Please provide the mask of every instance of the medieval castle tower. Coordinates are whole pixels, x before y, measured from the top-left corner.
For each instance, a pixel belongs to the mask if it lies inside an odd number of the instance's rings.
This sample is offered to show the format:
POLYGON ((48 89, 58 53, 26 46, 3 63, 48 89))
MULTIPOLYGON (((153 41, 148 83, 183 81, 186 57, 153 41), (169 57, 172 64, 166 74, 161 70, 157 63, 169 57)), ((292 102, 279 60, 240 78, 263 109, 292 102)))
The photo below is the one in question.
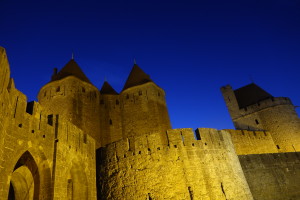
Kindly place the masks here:
POLYGON ((235 126, 236 130, 219 130, 208 128, 188 129, 172 129, 166 104, 164 90, 154 83, 149 76, 138 65, 134 65, 121 92, 117 93, 106 81, 100 90, 94 86, 82 71, 73 58, 60 70, 55 69, 49 82, 40 89, 37 102, 27 102, 26 96, 15 88, 14 82, 10 75, 10 69, 5 49, 0 48, 0 199, 30 200, 34 199, 49 200, 93 200, 97 199, 142 200, 159 200, 163 199, 176 200, 275 200, 300 199, 300 120, 291 101, 287 98, 273 96, 253 83, 234 91, 229 85, 221 88, 226 104, 235 126))

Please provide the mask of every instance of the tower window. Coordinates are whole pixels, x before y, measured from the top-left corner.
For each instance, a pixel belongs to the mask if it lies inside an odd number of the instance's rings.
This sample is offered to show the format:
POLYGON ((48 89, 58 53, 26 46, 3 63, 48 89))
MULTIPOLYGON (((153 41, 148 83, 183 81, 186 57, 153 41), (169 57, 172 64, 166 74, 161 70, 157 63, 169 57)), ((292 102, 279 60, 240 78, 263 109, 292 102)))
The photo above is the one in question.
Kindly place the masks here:
POLYGON ((119 100, 116 100, 116 105, 119 105, 119 100))
POLYGON ((256 124, 258 125, 259 123, 257 119, 255 119, 256 124))
POLYGON ((126 98, 127 99, 129 99, 129 95, 127 93, 126 98))
POLYGON ((48 119, 47 123, 52 126, 53 126, 53 115, 48 115, 47 118, 48 119))
POLYGON ((109 122, 111 126, 112 124, 112 120, 110 118, 109 122))
POLYGON ((100 101, 100 104, 104 104, 104 100, 102 98, 100 101))
POLYGON ((83 137, 83 141, 86 145, 87 141, 87 134, 84 134, 83 137))
POLYGON ((60 91, 60 87, 59 85, 56 89, 56 92, 59 92, 60 91))
POLYGON ((139 96, 143 95, 142 94, 142 91, 139 91, 139 96))
POLYGON ((86 88, 82 87, 82 92, 85 93, 85 89, 86 88))
POLYGON ((158 92, 158 96, 160 96, 160 92, 158 92))

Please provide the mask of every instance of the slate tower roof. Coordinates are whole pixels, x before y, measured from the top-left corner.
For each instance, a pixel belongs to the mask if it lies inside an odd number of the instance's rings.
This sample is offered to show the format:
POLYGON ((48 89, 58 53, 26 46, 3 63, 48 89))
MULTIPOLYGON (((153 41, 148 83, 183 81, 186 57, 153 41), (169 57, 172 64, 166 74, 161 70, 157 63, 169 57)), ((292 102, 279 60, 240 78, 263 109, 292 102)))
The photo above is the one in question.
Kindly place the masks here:
POLYGON ((51 79, 51 83, 53 81, 60 80, 66 77, 70 76, 74 76, 85 82, 92 84, 90 81, 83 72, 79 66, 74 59, 72 59, 57 73, 55 72, 52 77, 51 79))
POLYGON ((100 91, 101 94, 109 94, 116 95, 118 94, 107 81, 105 81, 100 91))
POLYGON ((239 107, 239 108, 243 108, 254 104, 259 102, 260 101, 270 98, 274 97, 273 96, 255 84, 253 83, 250 84, 245 86, 241 88, 234 90, 234 93, 236 97, 239 107))
POLYGON ((152 82, 149 75, 144 72, 137 64, 134 64, 132 69, 123 88, 123 91, 128 88, 139 85, 149 82, 152 82))

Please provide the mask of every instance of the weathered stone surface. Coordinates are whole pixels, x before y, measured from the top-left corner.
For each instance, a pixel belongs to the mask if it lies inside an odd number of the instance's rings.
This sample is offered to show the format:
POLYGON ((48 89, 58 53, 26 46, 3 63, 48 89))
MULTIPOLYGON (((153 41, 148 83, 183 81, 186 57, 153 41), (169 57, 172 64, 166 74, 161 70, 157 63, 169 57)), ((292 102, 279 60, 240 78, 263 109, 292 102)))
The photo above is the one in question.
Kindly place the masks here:
POLYGON ((58 199, 96 199, 95 142, 93 138, 85 133, 80 129, 68 120, 45 109, 39 103, 35 102, 27 103, 26 96, 19 91, 14 86, 13 81, 9 76, 9 67, 5 52, 1 47, 0 52, 0 157, 0 199, 58 199), (73 183, 72 187, 68 187, 69 179, 73 183))
POLYGON ((254 198, 260 200, 260 199, 267 200, 284 200, 288 199, 293 200, 298 200, 300 197, 300 156, 299 152, 290 152, 286 153, 261 154, 247 155, 242 155, 238 157, 240 161, 246 178, 254 198))
POLYGON ((239 161, 232 144, 230 134, 225 131, 218 131, 214 129, 199 129, 201 140, 194 139, 194 132, 190 129, 175 129, 167 131, 167 134, 161 133, 154 133, 133 137, 110 144, 103 148, 98 149, 97 154, 97 159, 100 164, 97 168, 99 177, 98 196, 99 199, 177 199, 213 199, 217 200, 226 199, 253 199, 244 176, 239 161), (162 137, 166 137, 167 143, 165 141, 162 137))
MULTIPOLYGON (((226 104, 236 129, 242 130, 246 130, 257 131, 257 130, 266 131, 270 132, 272 138, 279 152, 291 152, 300 151, 300 120, 290 99, 285 97, 270 97, 256 102, 252 104, 242 108, 239 107, 239 103, 235 95, 235 91, 229 85, 221 88, 226 104)), ((255 96, 257 94, 252 91, 255 96)))
MULTIPOLYGON (((248 200, 252 199, 267 200, 300 199, 299 176, 300 169, 299 152, 300 144, 299 139, 300 121, 290 100, 286 98, 274 98, 262 91, 258 102, 253 105, 247 105, 257 98, 251 98, 245 108, 240 108, 236 98, 233 90, 228 86, 222 88, 225 100, 236 127, 243 130, 219 130, 203 128, 197 129, 195 134, 191 129, 172 129, 165 100, 165 92, 152 81, 148 75, 135 65, 123 91, 119 94, 108 84, 100 91, 91 83, 73 59, 58 73, 56 69, 50 82, 41 88, 38 96, 39 102, 27 102, 26 96, 15 88, 14 82, 10 75, 10 70, 5 50, 0 47, 0 199, 56 199, 60 200, 71 199, 86 200, 101 199, 140 200, 147 199, 234 200, 248 200)), ((243 99, 242 92, 239 97, 243 99)))

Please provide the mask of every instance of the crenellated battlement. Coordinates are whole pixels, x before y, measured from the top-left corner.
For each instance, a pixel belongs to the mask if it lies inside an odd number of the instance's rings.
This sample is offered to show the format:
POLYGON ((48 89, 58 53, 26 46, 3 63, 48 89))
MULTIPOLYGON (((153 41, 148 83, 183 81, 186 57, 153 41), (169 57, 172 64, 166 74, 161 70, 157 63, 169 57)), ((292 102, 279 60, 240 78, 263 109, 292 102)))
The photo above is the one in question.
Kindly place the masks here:
POLYGON ((70 144, 70 148, 74 148, 79 149, 85 145, 82 144, 86 144, 89 148, 88 153, 93 152, 95 148, 94 145, 94 139, 85 133, 80 129, 62 116, 51 114, 50 115, 51 111, 46 108, 43 108, 39 103, 34 101, 30 102, 27 102, 27 97, 21 92, 14 87, 14 84, 11 84, 10 90, 5 95, 9 101, 5 101, 5 103, 0 106, 2 112, 0 112, 6 116, 0 119, 10 118, 9 122, 6 122, 13 131, 14 129, 19 130, 12 133, 15 137, 26 140, 31 139, 38 140, 41 144, 45 142, 43 141, 52 142, 56 141, 59 139, 63 139, 63 141, 70 144), (54 127, 60 127, 57 129, 54 127), (6 109, 11 108, 13 109, 6 109))
POLYGON ((114 142, 105 146, 101 151, 108 153, 109 162, 117 162, 121 159, 127 159, 133 156, 137 156, 141 157, 153 154, 154 153, 160 153, 165 154, 165 151, 186 151, 191 149, 204 151, 207 150, 216 150, 233 149, 231 140, 230 135, 227 131, 219 131, 215 129, 205 128, 198 128, 196 132, 200 134, 200 138, 198 139, 196 138, 195 133, 191 128, 184 128, 180 129, 171 129, 164 133, 153 132, 135 137, 131 137, 114 142))
POLYGON ((149 83, 145 83, 141 86, 139 85, 128 88, 120 93, 120 98, 121 98, 124 105, 132 103, 135 104, 140 102, 138 101, 152 101, 154 100, 160 103, 165 104, 165 94, 164 90, 152 82, 147 82, 149 83))
MULTIPOLYGON (((245 115, 250 115, 256 112, 258 112, 265 109, 270 108, 281 105, 293 105, 290 99, 286 97, 275 97, 267 99, 258 102, 255 104, 242 108, 239 109, 240 116, 236 118, 247 116, 245 115)), ((234 117, 233 121, 235 119, 234 117)))
POLYGON ((4 48, 2 47, 0 47, 0 95, 6 90, 9 84, 10 78, 10 69, 6 52, 4 48))
POLYGON ((101 195, 98 199, 107 199, 111 198, 124 199, 143 199, 147 198, 158 199, 224 199, 224 194, 231 199, 253 199, 242 173, 240 164, 236 155, 228 132, 211 129, 201 128, 197 129, 198 139, 195 138, 195 134, 192 129, 187 128, 185 129, 172 129, 164 133, 155 132, 143 135, 128 138, 115 142, 97 150, 97 158, 99 174, 99 181, 101 186, 98 191, 101 195), (166 140, 162 139, 161 134, 165 136, 166 140), (233 185, 239 184, 239 188, 233 185), (229 188, 235 187, 235 191, 229 188))
MULTIPOLYGON (((31 182, 25 183, 27 187, 37 186, 41 188, 35 195, 34 199, 67 199, 68 189, 67 180, 78 179, 77 174, 74 174, 74 170, 80 171, 82 183, 73 182, 76 184, 83 184, 85 188, 89 188, 85 194, 91 199, 96 199, 95 172, 95 140, 80 129, 70 121, 38 103, 34 101, 27 103, 27 97, 23 93, 16 89, 13 79, 9 77, 9 68, 7 60, 3 59, 3 50, 1 49, 2 53, 0 63, 0 144, 0 199, 8 199, 10 184, 22 184, 16 178, 21 170, 17 170, 22 165, 23 169, 27 169, 28 173, 24 179, 26 182, 28 177, 33 176, 30 181, 35 180, 34 184, 31 182), (32 169, 34 165, 36 169, 32 169)), ((14 190, 21 190, 16 185, 14 190)), ((82 196, 82 191, 78 191, 82 196)))
POLYGON ((64 96, 74 96, 74 94, 79 95, 80 95, 82 99, 86 99, 89 101, 98 101, 99 97, 99 93, 97 88, 91 84, 86 82, 80 81, 80 79, 74 76, 69 76, 61 80, 58 80, 50 82, 42 87, 38 95, 38 98, 40 102, 48 101, 52 99, 53 98, 64 96))
POLYGON ((278 149, 274 141, 270 132, 264 131, 259 131, 237 130, 227 129, 224 131, 227 131, 231 136, 232 142, 236 151, 237 155, 259 154, 272 153, 278 153, 278 149))
POLYGON ((171 129, 164 90, 155 84, 150 77, 135 63, 122 91, 118 94, 106 80, 99 91, 88 79, 73 58, 59 71, 55 70, 50 82, 41 88, 38 96, 39 102, 27 102, 27 97, 15 87, 14 81, 10 76, 10 69, 5 50, 0 47, 0 199, 15 199, 16 195, 30 192, 30 199, 84 199, 95 200, 98 188, 98 199, 163 199, 167 200, 180 199, 222 199, 241 200, 262 199, 266 196, 272 198, 290 193, 289 198, 299 197, 299 188, 297 172, 299 165, 299 156, 297 152, 300 148, 299 135, 300 121, 290 99, 282 97, 274 97, 253 83, 234 91, 229 85, 221 88, 225 101, 236 128, 241 130, 218 130, 210 128, 199 128, 195 130, 189 128, 171 129), (273 193, 275 187, 278 193, 273 193))

